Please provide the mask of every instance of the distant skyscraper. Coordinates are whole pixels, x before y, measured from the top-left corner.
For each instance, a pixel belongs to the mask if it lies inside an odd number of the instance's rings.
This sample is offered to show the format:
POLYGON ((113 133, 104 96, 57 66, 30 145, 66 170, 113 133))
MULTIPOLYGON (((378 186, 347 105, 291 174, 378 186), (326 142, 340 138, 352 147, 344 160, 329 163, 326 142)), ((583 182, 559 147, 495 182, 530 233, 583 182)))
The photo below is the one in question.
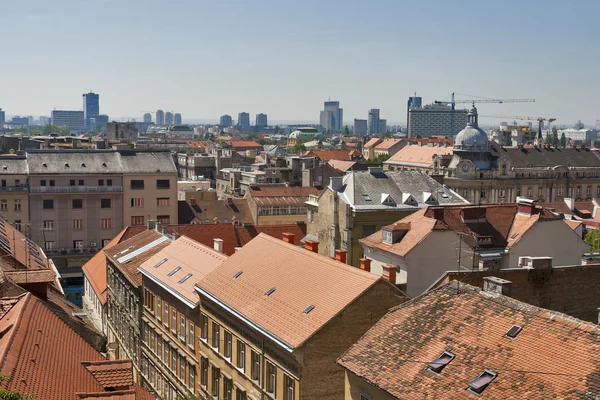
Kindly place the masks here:
POLYGON ((380 134, 386 133, 387 131, 387 120, 385 119, 380 119, 379 122, 379 129, 378 129, 380 134))
POLYGON ((342 131, 343 127, 343 109, 339 108, 339 101, 325 101, 324 104, 324 110, 320 112, 320 123, 326 131, 337 132, 342 131))
POLYGON ((46 125, 50 122, 50 118, 45 116, 41 116, 40 115, 39 120, 40 125, 46 125))
POLYGON ((224 115, 220 117, 220 121, 219 125, 222 127, 229 127, 233 125, 233 121, 231 116, 229 115, 224 115))
POLYGON ((180 113, 175 113, 174 116, 174 124, 177 125, 181 125, 182 123, 182 117, 180 113))
POLYGON ((467 115, 468 111, 465 109, 457 109, 452 111, 451 106, 444 104, 431 104, 409 110, 408 131, 408 137, 450 136, 454 136, 466 126, 467 122, 467 115), (452 113, 454 113, 453 122, 453 126, 454 132, 450 133, 452 124, 452 113))
POLYGON ((366 119, 354 119, 354 134, 357 135, 366 135, 368 131, 368 124, 366 119))
POLYGON ((107 125, 109 120, 109 116, 101 114, 97 116, 93 119, 95 120, 94 129, 95 132, 102 132, 106 131, 107 125))
POLYGON ((6 122, 5 119, 5 111, 2 110, 2 108, 0 108, 0 124, 4 124, 6 122))
POLYGON ((242 112, 238 114, 238 128, 242 131, 249 131, 250 129, 250 124, 249 113, 245 112, 242 112))
POLYGON ((71 132, 81 132, 85 130, 85 126, 84 111, 57 110, 52 110, 51 114, 52 124, 59 126, 63 126, 68 127, 71 132))
POLYGON ((171 126, 172 124, 173 126, 173 114, 170 112, 166 112, 165 115, 165 125, 171 126))
POLYGON ((407 104, 407 112, 406 123, 408 127, 409 115, 409 111, 412 109, 416 108, 420 108, 422 105, 422 99, 421 97, 417 97, 415 92, 415 97, 409 97, 407 104))
POLYGON ((600 130, 600 120, 596 120, 595 128, 598 130, 600 130))
POLYGON ((267 126, 268 126, 268 122, 267 115, 263 113, 260 113, 256 115, 256 124, 255 124, 257 128, 263 128, 267 126))
POLYGON ((151 113, 145 113, 143 116, 143 121, 144 123, 148 123, 152 122, 152 117, 151 113))
POLYGON ((371 109, 368 113, 368 134, 372 135, 381 133, 380 132, 379 130, 380 126, 380 110, 378 109, 371 109))
POLYGON ((159 109, 156 113, 156 125, 165 125, 165 116, 164 111, 159 109))
POLYGON ((96 116, 100 115, 99 110, 99 95, 94 93, 90 91, 89 93, 83 94, 83 105, 84 117, 86 128, 90 129, 93 128, 90 122, 91 119, 96 117, 96 116))

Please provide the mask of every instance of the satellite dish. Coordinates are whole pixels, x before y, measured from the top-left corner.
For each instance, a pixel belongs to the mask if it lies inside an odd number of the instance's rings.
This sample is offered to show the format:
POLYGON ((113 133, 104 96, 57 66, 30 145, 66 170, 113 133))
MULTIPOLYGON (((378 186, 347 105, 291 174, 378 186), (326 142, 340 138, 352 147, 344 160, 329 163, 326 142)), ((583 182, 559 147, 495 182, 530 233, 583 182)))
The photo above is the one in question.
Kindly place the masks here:
POLYGON ((15 150, 11 148, 9 151, 9 154, 15 154, 15 150))

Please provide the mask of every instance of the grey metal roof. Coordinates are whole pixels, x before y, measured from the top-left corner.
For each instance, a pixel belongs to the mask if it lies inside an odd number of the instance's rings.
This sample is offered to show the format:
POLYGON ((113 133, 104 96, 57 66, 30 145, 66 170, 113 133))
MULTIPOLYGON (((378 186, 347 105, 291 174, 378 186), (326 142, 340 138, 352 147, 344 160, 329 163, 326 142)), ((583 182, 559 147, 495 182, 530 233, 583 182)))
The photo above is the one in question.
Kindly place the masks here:
POLYGON ((492 142, 491 151, 492 156, 497 157, 509 158, 512 167, 519 168, 546 167, 554 167, 560 165, 572 167, 600 167, 600 158, 589 149, 571 148, 522 148, 504 148, 492 142))
POLYGON ((12 175, 21 174, 26 175, 28 172, 27 165, 27 161, 25 157, 9 156, 0 157, 0 175, 12 175))
POLYGON ((166 151, 119 151, 123 173, 142 174, 146 173, 153 174, 157 173, 170 174, 176 174, 177 170, 172 156, 170 152, 166 151))
POLYGON ((352 171, 344 176, 342 190, 340 194, 343 199, 357 210, 381 210, 395 208, 416 208, 426 205, 453 205, 467 203, 464 199, 454 192, 436 181, 429 176, 418 171, 386 171, 382 172, 360 171, 352 171), (388 202, 383 202, 385 194, 388 198, 388 202))

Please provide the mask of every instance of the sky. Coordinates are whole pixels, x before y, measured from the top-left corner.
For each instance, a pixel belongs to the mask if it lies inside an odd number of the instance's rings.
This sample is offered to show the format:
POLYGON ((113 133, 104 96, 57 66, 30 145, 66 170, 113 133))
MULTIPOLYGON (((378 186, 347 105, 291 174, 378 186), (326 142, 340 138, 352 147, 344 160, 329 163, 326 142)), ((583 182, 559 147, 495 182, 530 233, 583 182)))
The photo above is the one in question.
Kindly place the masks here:
MULTIPOLYGON (((221 115, 249 111, 252 122, 256 113, 267 113, 270 121, 317 121, 325 99, 338 100, 344 111, 344 120, 366 119, 368 108, 381 108, 381 117, 391 122, 405 123, 407 98, 416 92, 427 103, 448 98, 452 92, 490 98, 536 98, 536 103, 479 104, 479 114, 554 117, 558 125, 581 121, 590 125, 600 118, 600 30, 597 23, 600 12, 600 0, 481 0, 477 1, 329 0, 0 0, 2 51, 0 55, 0 107, 9 115, 49 115, 52 109, 82 109, 82 94, 90 90, 100 94, 100 112, 114 118, 131 116, 140 120, 143 113, 160 109, 182 113, 184 121, 215 120, 221 115)), ((480 118, 493 124, 499 120, 480 118)))

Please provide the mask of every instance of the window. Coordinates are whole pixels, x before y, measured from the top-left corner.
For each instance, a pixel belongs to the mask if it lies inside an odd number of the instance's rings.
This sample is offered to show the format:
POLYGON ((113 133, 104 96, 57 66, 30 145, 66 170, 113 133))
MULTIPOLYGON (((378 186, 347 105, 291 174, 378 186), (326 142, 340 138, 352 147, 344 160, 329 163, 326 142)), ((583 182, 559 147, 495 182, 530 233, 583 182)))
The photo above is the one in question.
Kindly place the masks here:
POLYGON ((254 351, 251 351, 251 379, 258 381, 260 376, 260 355, 254 351))
POLYGON ((232 334, 226 330, 224 330, 224 356, 227 358, 231 359, 232 355, 232 334))
POLYGON ((294 400, 295 386, 295 382, 292 378, 287 375, 284 375, 284 400, 294 400))
POLYGON ((266 362, 266 371, 267 375, 266 377, 267 381, 266 384, 266 388, 267 392, 271 394, 275 397, 276 379, 276 367, 272 364, 270 362, 266 362))
POLYGON ((175 375, 177 371, 177 351, 174 346, 172 349, 171 347, 171 369, 175 375))
POLYGON ((208 382, 208 359, 203 357, 201 359, 201 369, 200 384, 205 387, 207 386, 208 382))
POLYGON ((366 201, 372 201, 372 200, 368 194, 362 194, 363 199, 366 201))
POLYGON ((592 194, 592 186, 590 185, 587 186, 586 194, 589 196, 592 194))
POLYGON ((54 201, 51 199, 47 199, 43 200, 43 209, 54 209, 54 201))
POLYGON ((177 312, 173 307, 171 310, 171 329, 174 334, 176 334, 177 326, 177 312))
POLYGON ((167 341, 165 341, 164 344, 164 362, 168 365, 169 365, 170 359, 169 352, 170 346, 169 346, 167 341))
POLYGON ((453 360, 455 356, 451 353, 447 351, 446 351, 436 359, 428 364, 428 370, 437 374, 438 374, 453 360))
POLYGON ((102 239, 102 246, 103 248, 107 246, 110 243, 111 239, 102 239))
POLYGON ((130 186, 130 188, 135 190, 144 189, 144 180, 132 180, 130 186))
POLYGON ((7 203, 8 204, 6 199, 2 199, 1 201, 0 199, 0 211, 7 211, 8 209, 7 203))
POLYGON ((195 338, 195 326, 193 322, 191 320, 189 324, 188 341, 188 346, 192 348, 193 349, 194 348, 195 338))
POLYGON ((49 180, 49 185, 50 187, 54 187, 55 185, 55 180, 49 180))
POLYGON ((218 351, 219 351, 220 347, 220 328, 219 324, 218 324, 213 321, 212 324, 212 347, 218 351))
POLYGON ((462 190, 462 196, 463 198, 467 198, 468 194, 468 189, 464 188, 462 190))
POLYGON ((516 325, 512 326, 506 334, 506 336, 512 339, 515 339, 522 329, 522 326, 521 326, 516 325))
POLYGON ((19 199, 15 199, 14 202, 14 211, 21 211, 21 200, 19 199))
POLYGON ((110 229, 112 225, 111 223, 111 219, 107 218, 109 219, 101 219, 101 228, 104 229, 110 229))
POLYGON ((15 220, 14 223, 15 228, 19 231, 21 231, 21 220, 15 220))
POLYGON ((527 190, 527 198, 531 199, 533 197, 532 195, 533 191, 532 193, 532 187, 528 187, 527 190))
POLYGON ((169 205, 169 199, 168 197, 166 198, 157 198, 157 207, 168 207, 169 205))
POLYGON ((131 198, 131 207, 144 207, 144 198, 131 198))
POLYGON ((579 195, 577 196, 581 195, 581 185, 578 185, 576 188, 576 195, 579 195))
POLYGON ((389 244, 393 244, 393 234, 391 230, 385 229, 383 230, 382 231, 382 241, 385 243, 389 244))
POLYGON ((144 216, 132 216, 131 219, 131 225, 133 226, 137 226, 144 225, 144 216))
POLYGON ((44 248, 46 251, 50 250, 54 250, 54 241, 45 241, 44 244, 44 248))
POLYGON ((99 179, 98 182, 98 186, 104 186, 104 181, 103 179, 99 179))
POLYGON ((54 228, 54 221, 52 220, 47 220, 43 221, 43 229, 46 230, 53 230, 54 228))
POLYGON ((19 179, 15 179, 15 185, 16 187, 20 187, 20 181, 19 179))
POLYGON ((246 392, 238 389, 236 389, 236 400, 247 400, 246 392))
POLYGON ((200 318, 201 320, 201 340, 202 338, 205 342, 207 340, 208 336, 208 317, 205 315, 203 314, 202 313, 200 318))
POLYGON ((157 320, 161 321, 162 317, 162 303, 163 303, 162 299, 161 299, 157 297, 157 309, 156 316, 157 320))
POLYGON ((245 371, 245 345, 246 344, 239 340, 237 342, 237 366, 240 370, 245 371))
POLYGON ((186 318, 185 318, 182 313, 180 316, 180 320, 179 335, 180 339, 185 342, 186 338, 186 318))
POLYGON ((220 396, 219 395, 220 381, 220 372, 219 368, 215 368, 213 365, 212 370, 212 383, 211 394, 216 397, 220 396))
POLYGON ((83 249, 83 240, 74 240, 73 243, 73 248, 78 249, 83 249))
POLYGON ((113 184, 112 179, 107 179, 107 186, 112 186, 113 184))
POLYGON ((170 187, 170 182, 167 178, 167 180, 159 180, 161 179, 157 180, 156 187, 158 189, 169 189, 170 187))
POLYGON ((369 236, 377 231, 375 225, 364 225, 363 228, 363 238, 369 236))
POLYGON ((168 328, 169 320, 169 306, 165 301, 164 306, 164 316, 163 321, 164 325, 168 328))
POLYGON ((360 396, 360 400, 371 400, 371 397, 365 394, 361 393, 360 396))
POLYGON ((157 217, 157 221, 162 224, 170 224, 170 216, 166 215, 158 215, 157 217))
POLYGON ((83 207, 83 200, 81 199, 73 199, 72 202, 72 208, 75 209, 82 209, 83 207))
POLYGON ((40 182, 40 186, 44 186, 43 187, 47 186, 46 181, 47 180, 41 180, 40 182))
POLYGON ((111 208, 111 199, 109 198, 105 198, 107 199, 101 199, 101 208, 111 208))
POLYGON ((501 167, 502 175, 506 175, 507 173, 507 167, 504 163, 501 167))
POLYGON ((480 194, 481 192, 481 199, 485 199, 486 197, 486 189, 484 188, 482 188, 480 194))
POLYGON ((495 378, 497 374, 491 371, 486 369, 480 376, 469 382, 467 390, 476 394, 482 394, 485 389, 495 378))
POLYGON ((81 219, 76 219, 72 220, 72 229, 75 230, 79 230, 83 229, 83 220, 81 219))
POLYGON ((232 380, 225 378, 224 381, 223 385, 224 395, 224 400, 232 400, 233 386, 232 380))
POLYGON ((156 342, 157 344, 157 349, 156 353, 161 359, 163 352, 163 342, 162 338, 158 335, 157 336, 156 342))
POLYGON ((76 182, 73 178, 73 180, 70 180, 70 186, 76 186, 76 182))
POLYGON ((195 391, 195 377, 196 373, 195 368, 192 364, 188 364, 189 377, 188 380, 188 387, 192 389, 192 391, 195 391))
POLYGON ((505 190, 504 188, 500 188, 499 191, 499 196, 500 198, 504 198, 505 196, 505 190))
POLYGON ((155 352, 156 333, 154 330, 151 330, 150 333, 150 349, 153 351, 151 352, 155 352))
POLYGON ((185 377, 186 373, 185 368, 186 363, 184 358, 185 357, 181 356, 179 358, 179 378, 184 381, 185 381, 185 377))

